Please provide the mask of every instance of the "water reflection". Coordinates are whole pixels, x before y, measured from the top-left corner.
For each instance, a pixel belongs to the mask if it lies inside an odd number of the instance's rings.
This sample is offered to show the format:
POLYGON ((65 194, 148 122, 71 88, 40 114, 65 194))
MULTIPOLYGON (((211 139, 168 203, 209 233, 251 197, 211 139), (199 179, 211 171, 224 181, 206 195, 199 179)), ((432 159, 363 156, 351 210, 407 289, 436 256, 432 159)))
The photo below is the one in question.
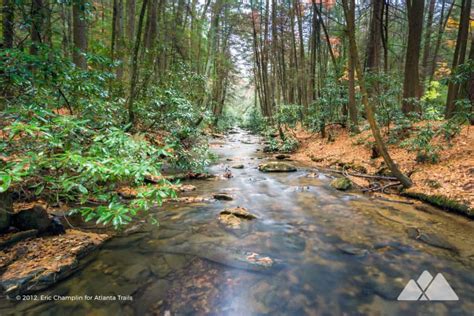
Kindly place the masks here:
POLYGON ((430 213, 420 212, 411 205, 374 200, 357 193, 342 193, 329 188, 330 175, 319 174, 308 176, 303 167, 296 173, 264 174, 256 169, 261 157, 257 138, 242 132, 230 136, 227 141, 213 147, 221 161, 210 168, 210 172, 221 173, 228 165, 243 164, 245 169, 232 169, 233 178, 226 180, 192 182, 198 189, 185 195, 210 195, 216 192, 229 192, 235 200, 183 205, 172 203, 155 210, 161 226, 145 226, 142 232, 112 240, 85 263, 85 267, 68 279, 41 293, 69 295, 132 295, 133 301, 120 302, 82 301, 1 303, 0 314, 65 315, 129 315, 138 314, 163 315, 168 311, 173 315, 280 315, 336 315, 345 314, 396 315, 400 314, 471 315, 474 308, 474 277, 472 273, 474 253, 473 223, 465 219, 434 210, 430 213), (417 277, 424 270, 443 273, 462 300, 458 302, 397 302, 396 298, 408 280, 417 277), (232 234, 222 228, 215 219, 223 208, 242 205, 259 217, 245 234, 232 234), (273 258, 277 264, 267 271, 251 271, 237 260, 242 253, 256 253, 273 258), (406 231, 414 226, 428 236, 425 241, 410 237, 406 231), (456 250, 445 250, 443 243, 454 246, 456 250))

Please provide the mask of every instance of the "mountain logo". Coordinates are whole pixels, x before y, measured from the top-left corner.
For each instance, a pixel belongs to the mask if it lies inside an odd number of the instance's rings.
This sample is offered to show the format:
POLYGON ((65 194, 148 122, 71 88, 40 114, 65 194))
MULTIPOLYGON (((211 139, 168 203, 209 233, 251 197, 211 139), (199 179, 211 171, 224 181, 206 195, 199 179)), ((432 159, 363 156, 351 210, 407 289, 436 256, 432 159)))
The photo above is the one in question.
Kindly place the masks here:
POLYGON ((457 301, 459 298, 442 274, 438 273, 434 278, 429 272, 425 270, 416 281, 412 279, 408 282, 396 300, 400 301, 457 301))

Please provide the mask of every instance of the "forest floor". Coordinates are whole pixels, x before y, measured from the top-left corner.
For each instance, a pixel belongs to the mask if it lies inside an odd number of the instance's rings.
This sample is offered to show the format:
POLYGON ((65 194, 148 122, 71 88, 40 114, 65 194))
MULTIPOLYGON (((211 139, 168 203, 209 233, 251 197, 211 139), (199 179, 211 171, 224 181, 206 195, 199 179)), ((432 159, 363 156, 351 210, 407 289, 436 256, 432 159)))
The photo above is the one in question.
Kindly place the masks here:
MULTIPOLYGON (((439 163, 418 163, 415 159, 417 153, 397 145, 388 145, 389 153, 403 172, 410 175, 414 186, 404 192, 404 194, 436 204, 442 204, 435 202, 445 198, 457 204, 454 208, 460 208, 462 212, 472 216, 474 208, 474 129, 469 126, 464 126, 458 135, 448 143, 439 135, 432 140, 432 145, 440 146, 439 163)), ((387 175, 388 170, 384 169, 383 157, 372 158, 372 145, 374 141, 370 130, 366 129, 358 135, 350 135, 347 130, 337 126, 333 126, 328 130, 331 140, 298 128, 293 133, 300 142, 300 146, 296 153, 292 155, 292 159, 306 163, 310 165, 322 168, 346 168, 353 172, 360 172, 374 175, 378 174, 387 175)), ((370 179, 350 176, 351 180, 358 185, 368 187, 370 179)), ((441 122, 431 122, 434 128, 440 127, 441 122)), ((428 122, 423 122, 414 127, 415 130, 428 122)), ((415 133, 411 133, 409 137, 414 137, 415 133)))

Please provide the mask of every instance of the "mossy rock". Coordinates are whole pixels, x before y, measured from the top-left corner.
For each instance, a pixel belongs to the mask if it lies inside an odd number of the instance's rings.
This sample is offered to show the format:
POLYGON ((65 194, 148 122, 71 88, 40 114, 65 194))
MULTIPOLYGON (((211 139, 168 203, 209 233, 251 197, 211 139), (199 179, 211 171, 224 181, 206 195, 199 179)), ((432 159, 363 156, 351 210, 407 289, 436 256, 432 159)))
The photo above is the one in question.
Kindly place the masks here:
POLYGON ((12 201, 10 193, 4 192, 0 194, 0 233, 1 233, 9 228, 11 220, 11 215, 9 215, 13 212, 12 201))
POLYGON ((258 169, 263 172, 292 172, 297 171, 297 168, 292 165, 288 163, 282 162, 269 162, 267 163, 263 163, 259 165, 258 169))
POLYGON ((457 213, 466 216, 470 218, 474 218, 474 210, 468 206, 464 204, 448 198, 442 195, 428 195, 423 193, 410 191, 404 191, 400 194, 403 196, 414 198, 422 201, 445 210, 457 213))
POLYGON ((348 178, 342 177, 341 178, 337 178, 332 181, 331 184, 332 187, 338 190, 344 191, 350 189, 352 186, 352 182, 348 178))

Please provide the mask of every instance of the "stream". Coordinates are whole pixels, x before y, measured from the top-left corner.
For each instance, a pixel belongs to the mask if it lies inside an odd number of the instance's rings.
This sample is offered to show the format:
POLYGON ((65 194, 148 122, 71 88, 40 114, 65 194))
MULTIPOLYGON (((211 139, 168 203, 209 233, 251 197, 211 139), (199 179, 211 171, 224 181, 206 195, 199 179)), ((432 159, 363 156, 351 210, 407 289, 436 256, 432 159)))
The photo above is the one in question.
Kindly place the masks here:
POLYGON ((79 300, 0 302, 0 315, 303 315, 472 315, 474 308, 474 222, 424 205, 423 210, 415 209, 414 205, 378 199, 353 190, 345 192, 335 190, 329 185, 334 176, 297 164, 297 172, 263 173, 257 169, 258 165, 272 157, 263 153, 260 138, 237 129, 232 134, 211 141, 211 146, 219 160, 207 169, 212 174, 222 174, 229 169, 233 176, 229 179, 188 180, 183 183, 195 185, 197 189, 179 196, 210 196, 220 191, 234 196, 232 201, 213 200, 187 204, 172 201, 152 210, 160 225, 147 224, 138 232, 111 240, 84 261, 78 272, 37 295, 75 297, 79 300), (459 297, 459 301, 397 301, 398 296, 410 279, 416 280, 426 269, 433 277, 441 272, 459 297), (242 206, 258 217, 248 223, 245 230, 237 233, 225 229, 216 218, 224 208, 242 206), (235 258, 256 255, 272 259, 272 267, 257 270, 249 269, 235 258), (84 299, 84 295, 109 297, 102 299, 84 299), (244 164, 243 170, 230 168, 236 164, 244 164), (110 300, 119 296, 123 299, 110 300))

